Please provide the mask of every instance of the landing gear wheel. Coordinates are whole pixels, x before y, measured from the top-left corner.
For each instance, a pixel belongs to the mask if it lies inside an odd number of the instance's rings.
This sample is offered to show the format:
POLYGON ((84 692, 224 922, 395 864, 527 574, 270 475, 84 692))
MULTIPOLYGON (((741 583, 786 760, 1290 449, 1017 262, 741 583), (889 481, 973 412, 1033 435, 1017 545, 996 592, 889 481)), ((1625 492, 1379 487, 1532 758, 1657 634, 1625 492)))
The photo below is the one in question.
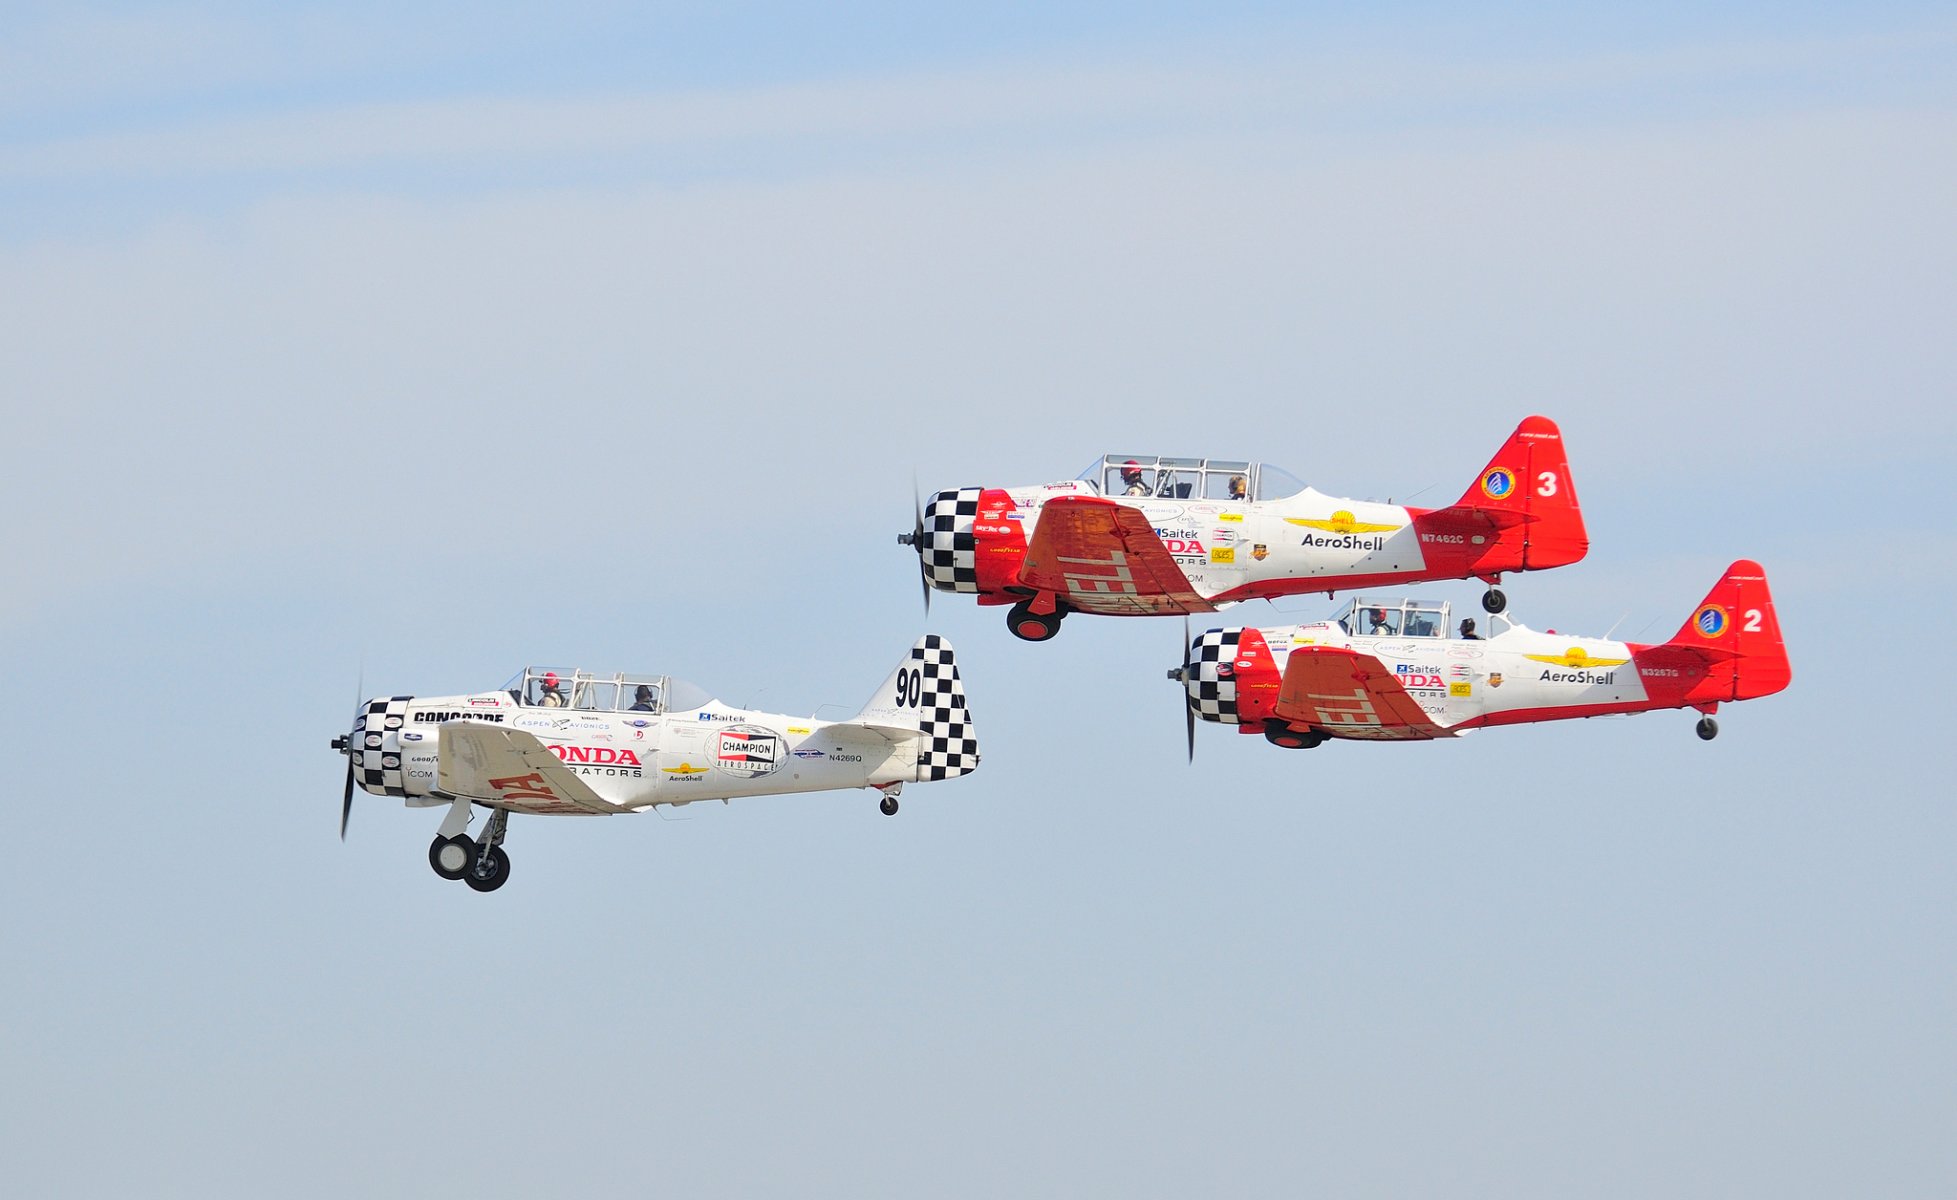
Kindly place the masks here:
POLYGON ((1007 621, 1009 629, 1016 637, 1032 642, 1042 642, 1057 635, 1063 615, 1057 610, 1051 614, 1043 615, 1032 612, 1029 605, 1023 602, 1013 606, 1008 614, 1007 621))
POLYGON ((899 810, 899 801, 894 797, 886 796, 880 801, 879 808, 882 813, 887 816, 895 815, 899 810))
POLYGON ((1711 716, 1704 716, 1697 723, 1695 731, 1700 739, 1710 741, 1717 737, 1718 729, 1717 723, 1711 716))
POLYGON ((1499 588, 1490 587, 1484 594, 1481 601, 1483 609, 1490 614, 1498 614, 1504 611, 1506 607, 1506 596, 1499 588))
POLYGON ((487 854, 471 864, 464 878, 470 887, 479 892, 490 892, 498 889, 506 882, 510 871, 510 861, 500 846, 490 848, 487 854))
POLYGON ((1280 720, 1271 720, 1264 725, 1264 737, 1273 744, 1288 749, 1304 749, 1313 748, 1324 742, 1324 735, 1313 732, 1301 732, 1290 728, 1288 724, 1280 720))
POLYGON ((464 877, 477 855, 477 845, 466 833, 450 838, 436 837, 431 844, 429 852, 429 863, 437 875, 445 879, 456 880, 464 877))

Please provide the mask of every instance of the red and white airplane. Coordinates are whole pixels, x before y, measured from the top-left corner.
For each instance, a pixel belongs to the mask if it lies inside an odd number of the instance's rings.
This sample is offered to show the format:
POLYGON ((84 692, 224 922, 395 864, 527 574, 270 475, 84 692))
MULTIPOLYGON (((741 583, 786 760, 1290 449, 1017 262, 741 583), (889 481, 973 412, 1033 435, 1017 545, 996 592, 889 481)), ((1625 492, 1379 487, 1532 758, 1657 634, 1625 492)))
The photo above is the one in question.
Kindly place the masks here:
POLYGON ((1265 463, 1108 455, 1072 481, 1018 488, 966 488, 937 492, 898 541, 916 549, 926 589, 974 594, 981 605, 1010 605, 1008 627, 1031 642, 1052 638, 1070 611, 1127 616, 1204 613, 1248 599, 1473 577, 1490 584, 1482 605, 1499 613, 1507 602, 1496 585, 1504 573, 1553 568, 1581 560, 1589 546, 1558 427, 1545 416, 1526 418, 1452 506, 1431 510, 1326 496, 1265 463))
POLYGON ((1168 673, 1186 692, 1191 749, 1196 718, 1229 724, 1288 748, 1310 748, 1330 739, 1419 740, 1456 736, 1483 727, 1680 708, 1702 712, 1696 731, 1704 740, 1716 737, 1718 705, 1773 694, 1789 686, 1791 671, 1763 569, 1755 561, 1736 561, 1669 642, 1649 645, 1534 631, 1503 617, 1489 618, 1501 631, 1466 637, 1448 638, 1449 606, 1436 602, 1356 599, 1339 619, 1304 626, 1212 630, 1190 644, 1183 664, 1168 673))

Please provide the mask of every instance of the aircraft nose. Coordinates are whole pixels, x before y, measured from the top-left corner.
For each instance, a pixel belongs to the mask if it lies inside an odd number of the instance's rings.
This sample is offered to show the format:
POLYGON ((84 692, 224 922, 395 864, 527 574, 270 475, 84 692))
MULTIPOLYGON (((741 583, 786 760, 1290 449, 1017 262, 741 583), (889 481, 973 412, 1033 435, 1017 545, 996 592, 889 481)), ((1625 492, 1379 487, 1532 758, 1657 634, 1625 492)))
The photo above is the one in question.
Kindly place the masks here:
POLYGON ((402 785, 400 735, 412 697, 396 696, 370 699, 356 711, 350 733, 334 740, 334 748, 347 753, 359 784, 364 790, 378 794, 399 794, 402 785))

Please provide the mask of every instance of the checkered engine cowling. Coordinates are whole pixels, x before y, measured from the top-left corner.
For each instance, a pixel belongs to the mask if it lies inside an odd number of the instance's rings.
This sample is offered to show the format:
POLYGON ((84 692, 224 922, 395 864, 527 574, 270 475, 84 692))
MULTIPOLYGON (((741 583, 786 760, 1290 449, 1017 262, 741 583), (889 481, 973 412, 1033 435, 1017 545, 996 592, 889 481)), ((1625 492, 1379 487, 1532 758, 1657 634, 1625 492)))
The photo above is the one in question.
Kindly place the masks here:
POLYGON ((974 593, 978 591, 974 526, 981 490, 976 487, 936 492, 924 510, 924 542, 919 551, 926 579, 937 589, 955 592, 974 593))
POLYGON ((400 732, 406 720, 406 709, 412 697, 399 696, 370 701, 356 717, 349 745, 349 750, 356 780, 363 789, 374 794, 403 797, 407 795, 403 777, 400 732))
POLYGON ((937 635, 925 635, 909 653, 920 680, 919 706, 919 743, 915 778, 920 781, 942 780, 970 773, 979 765, 978 746, 951 646, 937 635))
POLYGON ((1235 659, 1241 630, 1220 630, 1205 633, 1197 638, 1192 646, 1184 683, 1188 705, 1200 718, 1228 724, 1239 723, 1235 677, 1225 677, 1219 668, 1235 659))

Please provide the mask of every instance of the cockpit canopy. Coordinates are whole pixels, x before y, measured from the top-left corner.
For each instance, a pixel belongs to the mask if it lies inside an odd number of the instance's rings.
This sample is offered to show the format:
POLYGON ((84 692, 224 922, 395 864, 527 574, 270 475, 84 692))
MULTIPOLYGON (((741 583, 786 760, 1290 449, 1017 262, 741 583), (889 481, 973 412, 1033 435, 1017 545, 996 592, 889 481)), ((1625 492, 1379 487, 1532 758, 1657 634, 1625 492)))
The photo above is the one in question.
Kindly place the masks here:
POLYGON ((703 707, 712 701, 712 696, 693 684, 667 676, 617 673, 605 677, 577 669, 563 670, 529 666, 505 684, 505 689, 520 705, 607 712, 689 712, 703 707))
POLYGON ((1109 454, 1089 466, 1077 479, 1090 483, 1104 496, 1148 496, 1160 498, 1223 501, 1261 500, 1293 495, 1304 490, 1304 484, 1284 470, 1264 464, 1242 461, 1109 454))
POLYGON ((1450 606, 1445 602, 1398 598, 1382 600, 1362 597, 1354 600, 1335 620, 1349 634, 1362 637, 1444 638, 1449 636, 1450 606))

